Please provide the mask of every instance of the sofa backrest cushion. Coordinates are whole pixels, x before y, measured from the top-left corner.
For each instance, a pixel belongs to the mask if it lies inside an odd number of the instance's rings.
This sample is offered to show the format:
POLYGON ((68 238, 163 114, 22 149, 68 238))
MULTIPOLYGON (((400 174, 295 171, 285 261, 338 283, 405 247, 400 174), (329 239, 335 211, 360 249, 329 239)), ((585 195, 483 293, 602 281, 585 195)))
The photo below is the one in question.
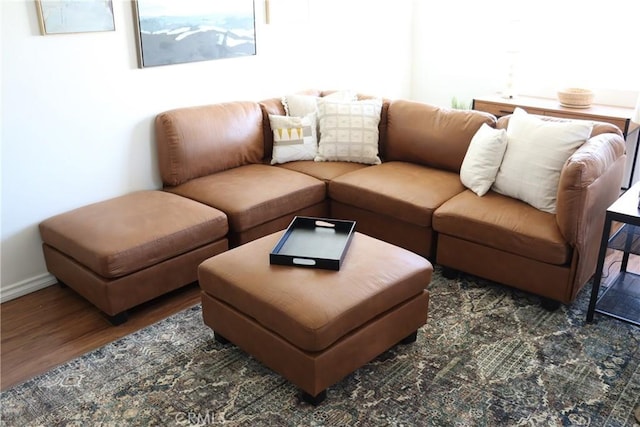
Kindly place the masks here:
POLYGON ((383 161, 406 161, 455 172, 459 172, 465 155, 472 138, 483 123, 495 128, 496 120, 494 116, 487 113, 471 110, 458 110, 443 108, 415 101, 401 100, 395 100, 390 102, 387 113, 386 134, 386 140, 384 146, 380 148, 383 161))
POLYGON ((158 114, 155 121, 159 168, 164 186, 175 186, 193 179, 247 164, 262 163, 264 156, 263 113, 258 103, 241 101, 177 109, 158 114))

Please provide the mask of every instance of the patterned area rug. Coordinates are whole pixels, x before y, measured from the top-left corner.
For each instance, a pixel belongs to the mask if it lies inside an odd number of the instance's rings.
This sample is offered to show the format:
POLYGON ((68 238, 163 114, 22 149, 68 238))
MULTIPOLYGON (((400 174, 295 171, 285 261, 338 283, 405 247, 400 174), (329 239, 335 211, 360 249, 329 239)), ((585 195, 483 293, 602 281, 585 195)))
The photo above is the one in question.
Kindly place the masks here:
POLYGON ((394 347, 328 390, 327 400, 316 408, 298 400, 296 388, 235 347, 214 342, 212 331, 202 323, 200 306, 196 306, 88 354, 1 394, 2 424, 9 426, 44 425, 115 425, 344 426, 494 426, 498 425, 557 426, 637 426, 632 411, 640 402, 640 328, 599 315, 591 325, 584 322, 590 286, 583 290, 574 304, 551 313, 541 308, 536 297, 468 276, 448 281, 437 271, 430 286, 431 300, 428 324, 419 331, 417 343, 394 347))

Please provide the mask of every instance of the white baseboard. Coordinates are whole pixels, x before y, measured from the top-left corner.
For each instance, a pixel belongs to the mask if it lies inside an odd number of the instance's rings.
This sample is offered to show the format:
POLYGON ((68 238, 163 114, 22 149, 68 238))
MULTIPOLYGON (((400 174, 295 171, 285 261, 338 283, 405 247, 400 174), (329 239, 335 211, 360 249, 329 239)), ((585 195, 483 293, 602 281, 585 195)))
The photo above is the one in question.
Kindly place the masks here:
POLYGON ((52 285, 57 283, 56 279, 53 275, 46 273, 44 274, 0 288, 0 303, 3 303, 52 285))

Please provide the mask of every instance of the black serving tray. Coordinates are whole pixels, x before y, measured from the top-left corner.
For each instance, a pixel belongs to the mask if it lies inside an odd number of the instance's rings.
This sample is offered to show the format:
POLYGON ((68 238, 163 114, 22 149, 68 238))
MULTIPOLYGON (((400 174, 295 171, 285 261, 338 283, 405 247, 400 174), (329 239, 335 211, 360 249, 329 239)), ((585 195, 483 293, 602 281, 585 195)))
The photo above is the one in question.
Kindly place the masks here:
POLYGON ((295 266, 335 270, 339 270, 353 235, 355 227, 355 221, 340 220, 312 217, 296 216, 292 221, 269 255, 271 264, 295 266))

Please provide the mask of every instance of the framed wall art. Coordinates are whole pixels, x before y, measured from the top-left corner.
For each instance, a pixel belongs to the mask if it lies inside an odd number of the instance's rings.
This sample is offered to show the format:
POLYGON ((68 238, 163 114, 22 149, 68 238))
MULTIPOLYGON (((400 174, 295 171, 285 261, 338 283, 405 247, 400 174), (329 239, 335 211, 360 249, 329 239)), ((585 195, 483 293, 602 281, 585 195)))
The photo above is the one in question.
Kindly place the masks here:
POLYGON ((36 4, 38 12, 41 31, 43 35, 90 32, 111 31, 115 30, 114 18, 112 0, 37 0, 36 4))
POLYGON ((137 29, 139 61, 139 67, 146 67, 256 55, 255 20, 254 0, 136 0, 134 5, 137 29))

